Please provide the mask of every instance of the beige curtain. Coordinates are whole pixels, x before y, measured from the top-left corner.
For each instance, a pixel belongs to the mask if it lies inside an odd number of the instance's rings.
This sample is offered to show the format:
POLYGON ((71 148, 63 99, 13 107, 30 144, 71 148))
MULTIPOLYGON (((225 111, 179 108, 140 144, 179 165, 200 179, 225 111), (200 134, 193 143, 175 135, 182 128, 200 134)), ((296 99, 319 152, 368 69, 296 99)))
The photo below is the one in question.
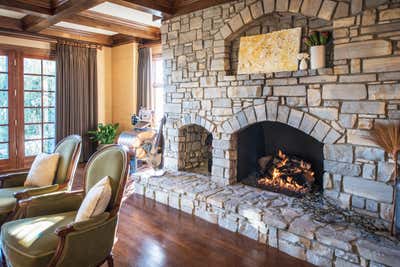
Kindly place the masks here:
POLYGON ((95 148, 94 144, 88 139, 87 131, 96 129, 97 123, 97 49, 80 44, 57 44, 56 54, 57 70, 57 94, 56 117, 56 136, 58 141, 67 136, 73 134, 79 134, 83 138, 82 151, 82 159, 87 161, 95 148))
POLYGON ((152 86, 152 48, 139 48, 138 69, 138 112, 141 107, 148 108, 154 110, 155 106, 155 97, 154 92, 152 86))

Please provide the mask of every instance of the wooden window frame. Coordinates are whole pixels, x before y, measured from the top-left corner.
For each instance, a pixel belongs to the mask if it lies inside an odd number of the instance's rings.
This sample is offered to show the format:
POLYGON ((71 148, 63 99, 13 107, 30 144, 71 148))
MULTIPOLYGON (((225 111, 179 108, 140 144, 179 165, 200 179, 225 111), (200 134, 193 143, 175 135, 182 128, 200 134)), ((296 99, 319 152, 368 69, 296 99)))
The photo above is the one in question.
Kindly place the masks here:
MULTIPOLYGON (((35 156, 24 157, 24 143, 25 139, 24 128, 25 127, 24 118, 24 58, 31 58, 43 60, 55 60, 54 54, 49 50, 25 47, 5 45, 0 44, 0 56, 5 54, 9 56, 8 60, 9 84, 8 95, 9 125, 13 127, 9 127, 9 152, 10 158, 7 160, 0 160, 0 173, 24 170, 28 169, 31 165, 35 157, 35 156)), ((44 135, 43 128, 45 123, 42 122, 42 136, 44 135)), ((42 95, 42 105, 43 103, 43 94, 42 95)), ((43 90, 38 92, 43 92, 43 90)))

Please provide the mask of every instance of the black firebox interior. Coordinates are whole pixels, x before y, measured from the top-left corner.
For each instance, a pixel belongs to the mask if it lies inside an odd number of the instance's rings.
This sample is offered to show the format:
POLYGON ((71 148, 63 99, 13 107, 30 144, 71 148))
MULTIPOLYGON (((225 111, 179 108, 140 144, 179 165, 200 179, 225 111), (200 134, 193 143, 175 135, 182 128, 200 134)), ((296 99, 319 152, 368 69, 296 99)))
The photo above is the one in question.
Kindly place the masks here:
POLYGON ((323 144, 309 135, 291 126, 278 122, 262 122, 251 125, 238 133, 238 181, 252 185, 257 186, 254 174, 257 173, 258 167, 257 161, 260 157, 277 154, 279 150, 288 155, 296 156, 305 160, 312 164, 312 168, 315 173, 315 190, 322 191, 323 159, 323 144))

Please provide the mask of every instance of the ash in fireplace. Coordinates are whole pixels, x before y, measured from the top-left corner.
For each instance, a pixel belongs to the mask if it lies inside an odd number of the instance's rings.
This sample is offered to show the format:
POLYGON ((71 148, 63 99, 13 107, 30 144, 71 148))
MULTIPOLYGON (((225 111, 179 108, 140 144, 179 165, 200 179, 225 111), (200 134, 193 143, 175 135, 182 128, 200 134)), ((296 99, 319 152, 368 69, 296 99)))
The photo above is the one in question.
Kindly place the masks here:
POLYGON ((285 154, 280 150, 279 150, 277 155, 269 155, 258 159, 258 163, 259 169, 256 175, 258 178, 258 186, 272 191, 285 193, 289 195, 303 195, 311 191, 315 180, 314 176, 314 172, 310 163, 302 159, 295 156, 289 156, 285 154))

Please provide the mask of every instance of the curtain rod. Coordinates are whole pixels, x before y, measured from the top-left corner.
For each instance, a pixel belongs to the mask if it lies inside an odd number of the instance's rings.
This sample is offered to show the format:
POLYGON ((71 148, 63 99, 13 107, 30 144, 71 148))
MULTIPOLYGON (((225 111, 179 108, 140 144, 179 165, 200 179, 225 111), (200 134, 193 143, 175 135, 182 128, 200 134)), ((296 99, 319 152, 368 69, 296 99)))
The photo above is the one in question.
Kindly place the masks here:
POLYGON ((57 42, 58 44, 62 44, 79 47, 91 48, 102 49, 102 47, 101 45, 84 42, 76 40, 70 40, 62 39, 58 39, 57 42))

